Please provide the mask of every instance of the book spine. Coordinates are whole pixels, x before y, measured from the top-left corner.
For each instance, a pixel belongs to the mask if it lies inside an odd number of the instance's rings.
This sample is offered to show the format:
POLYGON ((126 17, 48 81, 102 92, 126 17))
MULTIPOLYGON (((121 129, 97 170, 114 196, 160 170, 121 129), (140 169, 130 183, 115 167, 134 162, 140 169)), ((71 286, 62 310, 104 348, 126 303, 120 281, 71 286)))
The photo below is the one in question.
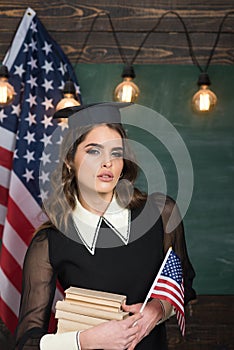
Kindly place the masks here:
POLYGON ((118 309, 120 309, 121 305, 122 305, 123 301, 115 301, 104 299, 92 297, 89 297, 81 295, 76 295, 68 293, 66 293, 65 299, 71 300, 75 300, 84 302, 89 303, 103 305, 112 307, 118 309))
POLYGON ((111 312, 119 312, 121 308, 121 306, 117 307, 112 307, 114 306, 100 304, 88 302, 87 301, 77 300, 71 299, 66 297, 65 300, 70 303, 72 304, 81 306, 86 307, 90 307, 101 310, 105 310, 111 312))
POLYGON ((56 309, 65 311, 70 313, 74 313, 81 314, 93 317, 101 318, 109 320, 121 320, 127 317, 128 317, 129 313, 128 312, 120 311, 116 312, 103 310, 104 309, 99 309, 90 307, 90 305, 81 306, 77 304, 73 304, 67 301, 57 301, 56 305, 56 309))
POLYGON ((65 290, 65 294, 78 295, 84 296, 88 298, 96 298, 103 299, 119 303, 126 299, 126 296, 124 295, 113 293, 101 291, 86 289, 75 287, 71 287, 65 290))
POLYGON ((80 331, 88 329, 92 327, 92 325, 85 324, 78 322, 76 322, 64 319, 60 319, 58 320, 57 331, 58 333, 62 333, 76 331, 80 331))
POLYGON ((72 321, 86 324, 94 326, 107 321, 108 320, 106 320, 102 318, 98 318, 85 315, 72 313, 60 310, 56 310, 55 317, 55 318, 62 319, 66 319, 72 321))

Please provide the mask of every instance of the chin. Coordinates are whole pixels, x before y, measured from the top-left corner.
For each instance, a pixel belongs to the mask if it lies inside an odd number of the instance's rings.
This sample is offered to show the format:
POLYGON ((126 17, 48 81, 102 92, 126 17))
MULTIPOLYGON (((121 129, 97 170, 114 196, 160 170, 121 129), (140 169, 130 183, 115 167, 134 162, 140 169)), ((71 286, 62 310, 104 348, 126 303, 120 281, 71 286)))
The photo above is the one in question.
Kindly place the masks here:
POLYGON ((107 194, 112 194, 114 190, 114 187, 112 186, 109 187, 105 186, 97 186, 96 190, 98 194, 99 193, 101 194, 105 195, 103 194, 109 195, 107 194))

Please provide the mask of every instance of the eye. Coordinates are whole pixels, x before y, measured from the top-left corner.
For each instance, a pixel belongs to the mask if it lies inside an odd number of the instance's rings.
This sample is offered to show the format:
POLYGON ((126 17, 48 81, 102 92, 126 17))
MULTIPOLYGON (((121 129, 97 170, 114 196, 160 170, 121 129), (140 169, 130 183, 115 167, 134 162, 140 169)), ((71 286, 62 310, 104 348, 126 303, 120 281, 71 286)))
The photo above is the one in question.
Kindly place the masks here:
POLYGON ((90 148, 92 149, 88 149, 86 152, 87 154, 94 155, 100 155, 100 150, 95 148, 90 148))
POLYGON ((119 151, 114 151, 111 153, 112 157, 117 158, 123 158, 123 151, 121 150, 117 150, 119 151))

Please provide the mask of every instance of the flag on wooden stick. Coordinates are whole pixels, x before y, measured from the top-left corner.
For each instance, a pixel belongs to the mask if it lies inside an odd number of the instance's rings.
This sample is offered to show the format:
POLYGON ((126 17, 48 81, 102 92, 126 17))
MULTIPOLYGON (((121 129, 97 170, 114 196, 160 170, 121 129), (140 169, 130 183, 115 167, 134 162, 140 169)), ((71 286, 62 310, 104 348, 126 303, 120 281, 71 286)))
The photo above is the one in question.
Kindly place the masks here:
POLYGON ((184 336, 185 332, 185 325, 184 302, 184 294, 183 279, 183 275, 180 258, 176 254, 170 247, 167 253, 162 264, 158 273, 150 289, 143 305, 141 309, 142 312, 149 298, 156 298, 167 301, 174 307, 178 323, 183 336, 184 336))
POLYGON ((25 13, 17 31, 11 46, 3 62, 7 66, 10 73, 10 83, 15 87, 16 95, 12 105, 0 109, 0 237, 2 241, 0 261, 0 316, 9 329, 14 332, 17 323, 21 292, 22 267, 25 253, 34 231, 43 221, 41 207, 42 200, 46 197, 46 193, 39 188, 39 176, 43 184, 50 180, 46 170, 39 175, 39 166, 41 161, 45 166, 50 163, 51 154, 43 152, 44 147, 51 143, 51 135, 57 126, 53 118, 55 107, 62 96, 62 92, 65 81, 72 79, 78 89, 78 85, 72 66, 59 46, 50 36, 32 9, 28 8, 25 13))

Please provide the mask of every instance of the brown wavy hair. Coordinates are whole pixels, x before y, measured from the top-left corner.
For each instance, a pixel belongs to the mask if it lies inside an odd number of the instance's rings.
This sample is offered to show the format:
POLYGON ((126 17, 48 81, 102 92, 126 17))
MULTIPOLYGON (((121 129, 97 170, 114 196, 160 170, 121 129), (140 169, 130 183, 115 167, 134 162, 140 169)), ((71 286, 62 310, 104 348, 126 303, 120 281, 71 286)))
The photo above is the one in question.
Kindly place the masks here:
MULTIPOLYGON (((68 217, 75 208, 76 204, 76 195, 78 198, 78 185, 74 162, 75 153, 79 144, 84 141, 88 133, 98 125, 90 125, 77 128, 66 135, 61 146, 60 155, 60 160, 57 167, 51 177, 51 183, 52 189, 51 194, 45 202, 44 200, 44 209, 50 220, 44 224, 39 228, 53 226, 60 228, 67 228, 68 217)), ((131 209, 140 206, 142 202, 146 200, 146 195, 133 186, 138 174, 138 168, 134 154, 129 145, 126 133, 122 125, 117 123, 112 124, 104 124, 113 130, 117 131, 121 137, 123 141, 124 154, 123 159, 124 163, 121 178, 117 184, 115 191, 117 200, 120 206, 131 209)))

